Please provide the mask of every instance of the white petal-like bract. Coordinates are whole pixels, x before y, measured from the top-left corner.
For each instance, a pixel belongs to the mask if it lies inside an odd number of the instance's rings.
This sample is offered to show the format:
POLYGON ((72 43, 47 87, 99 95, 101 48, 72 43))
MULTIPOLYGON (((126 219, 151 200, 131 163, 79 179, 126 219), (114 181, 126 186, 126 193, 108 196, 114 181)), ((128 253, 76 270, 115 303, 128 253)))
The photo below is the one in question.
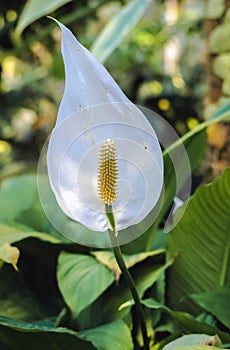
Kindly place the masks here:
POLYGON ((66 79, 66 86, 59 110, 56 126, 53 130, 48 146, 47 165, 50 184, 59 205, 65 214, 73 220, 79 222, 91 230, 104 232, 110 228, 105 211, 105 206, 98 194, 98 159, 102 143, 109 138, 115 142, 116 148, 118 173, 117 186, 117 198, 113 204, 113 210, 118 232, 137 224, 145 218, 157 204, 162 190, 163 182, 163 161, 161 149, 155 132, 141 111, 133 104, 127 98, 101 63, 85 48, 77 41, 73 35, 65 26, 58 22, 62 31, 62 53, 65 65, 66 79))
POLYGON ((101 103, 116 102, 130 102, 102 64, 83 46, 79 42, 74 36, 71 31, 58 21, 57 23, 59 24, 62 31, 62 45, 61 43, 62 54, 65 66, 65 73, 66 81, 64 94, 60 105, 57 120, 57 124, 70 115, 83 108, 101 103))

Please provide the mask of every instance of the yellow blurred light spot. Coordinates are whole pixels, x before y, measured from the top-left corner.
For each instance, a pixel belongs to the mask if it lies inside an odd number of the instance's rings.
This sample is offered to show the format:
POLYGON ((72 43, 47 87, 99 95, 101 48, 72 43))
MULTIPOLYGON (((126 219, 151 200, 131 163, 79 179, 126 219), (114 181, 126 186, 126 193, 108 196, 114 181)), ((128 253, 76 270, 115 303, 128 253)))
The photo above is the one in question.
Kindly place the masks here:
POLYGON ((16 69, 17 59, 15 56, 8 56, 4 58, 2 62, 2 75, 4 79, 8 79, 11 80, 15 78, 16 69))
POLYGON ((6 12, 6 17, 7 21, 12 22, 16 20, 17 16, 17 12, 11 9, 6 12))
POLYGON ((163 90, 163 87, 158 81, 154 80, 155 81, 146 82, 142 84, 141 85, 139 90, 139 94, 140 98, 146 98, 153 95, 157 96, 161 94, 163 90))
POLYGON ((192 118, 188 118, 187 123, 189 130, 191 130, 198 126, 199 125, 199 121, 195 118, 191 117, 192 118))
POLYGON ((170 106, 170 104, 169 100, 165 99, 160 99, 158 103, 159 110, 160 109, 164 111, 168 110, 170 106))
POLYGON ((163 89, 162 85, 157 81, 153 81, 149 83, 149 87, 152 94, 156 95, 160 95, 162 93, 163 89))
POLYGON ((155 42, 155 38, 152 34, 148 33, 145 33, 143 36, 143 44, 147 46, 150 46, 154 44, 155 42))
POLYGON ((173 77, 172 79, 172 83, 176 88, 180 89, 184 87, 185 85, 185 84, 184 80, 180 77, 176 76, 178 77, 173 77))
POLYGON ((155 42, 155 38, 153 34, 146 32, 141 32, 136 35, 136 42, 140 45, 143 50, 148 50, 155 42))
POLYGON ((10 153, 11 149, 12 149, 11 145, 7 142, 2 140, 0 140, 0 154, 5 154, 10 153))
POLYGON ((228 126, 218 123, 216 124, 215 124, 208 126, 207 130, 208 142, 209 145, 216 147, 219 149, 223 149, 226 144, 228 140, 228 126))
POLYGON ((44 48, 43 46, 39 41, 35 41, 31 43, 30 47, 34 54, 38 55, 42 49, 43 52, 44 48))

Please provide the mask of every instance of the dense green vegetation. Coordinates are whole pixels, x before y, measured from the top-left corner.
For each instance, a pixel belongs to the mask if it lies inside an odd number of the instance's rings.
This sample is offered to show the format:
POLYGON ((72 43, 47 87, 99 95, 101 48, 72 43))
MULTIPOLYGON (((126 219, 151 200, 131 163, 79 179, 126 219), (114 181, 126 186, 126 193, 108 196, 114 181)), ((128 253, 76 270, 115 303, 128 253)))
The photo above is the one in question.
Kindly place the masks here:
MULTIPOLYGON (((51 15, 70 27, 76 36, 106 67, 132 102, 147 107, 163 116, 181 137, 163 150, 164 164, 164 196, 160 212, 155 222, 137 239, 121 247, 125 261, 134 279, 138 293, 142 301, 151 349, 203 349, 230 348, 230 216, 229 125, 230 116, 229 63, 229 29, 230 7, 225 0, 191 1, 130 0, 126 1, 87 0, 59 1, 28 0, 23 2, 9 0, 0 4, 1 72, 0 97, 0 346, 2 350, 45 349, 98 349, 105 350, 144 349, 136 317, 136 310, 128 287, 110 249, 100 249, 100 237, 96 248, 81 245, 68 240, 49 221, 40 202, 38 186, 46 191, 47 179, 40 176, 37 185, 37 165, 42 147, 54 125, 65 82, 64 70, 60 49, 60 29, 45 15, 51 15), (185 174, 180 152, 183 145, 186 151, 193 174, 192 194, 173 215, 169 214, 175 195, 183 194, 183 187, 190 174, 185 174), (215 99, 209 85, 214 76, 220 84, 215 99), (168 234, 165 224, 178 219, 168 234), (178 172, 186 177, 178 181, 178 172)), ((57 221, 68 229, 70 236, 77 229, 83 236, 87 230, 80 224, 75 224, 61 211, 52 195, 49 202, 49 213, 54 214, 57 221)))

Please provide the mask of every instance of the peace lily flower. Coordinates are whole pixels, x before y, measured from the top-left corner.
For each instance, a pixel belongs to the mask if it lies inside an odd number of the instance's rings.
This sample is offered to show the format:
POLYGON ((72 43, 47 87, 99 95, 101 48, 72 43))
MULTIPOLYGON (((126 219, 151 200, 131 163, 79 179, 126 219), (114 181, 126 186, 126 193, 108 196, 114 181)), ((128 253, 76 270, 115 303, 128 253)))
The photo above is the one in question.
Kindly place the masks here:
POLYGON ((57 21, 62 31, 62 38, 61 47, 65 67, 66 81, 65 89, 58 113, 57 121, 49 142, 47 158, 47 165, 50 184, 60 208, 67 216, 94 231, 106 231, 112 227, 105 210, 112 208, 117 232, 123 230, 142 221, 156 205, 162 189, 163 179, 163 166, 162 153, 155 132, 141 111, 127 98, 102 64, 84 47, 77 40, 69 30, 61 23, 57 21))

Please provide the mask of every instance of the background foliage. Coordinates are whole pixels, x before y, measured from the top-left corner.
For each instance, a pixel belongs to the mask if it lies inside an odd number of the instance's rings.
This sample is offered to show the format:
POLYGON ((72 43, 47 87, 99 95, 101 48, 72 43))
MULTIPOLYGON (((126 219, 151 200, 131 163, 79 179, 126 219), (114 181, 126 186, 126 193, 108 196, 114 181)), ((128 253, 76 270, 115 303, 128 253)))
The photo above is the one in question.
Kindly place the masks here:
MULTIPOLYGON (((48 349, 141 349, 139 330, 135 322, 135 309, 128 289, 110 251, 94 250, 70 242, 56 231, 43 212, 37 191, 36 168, 41 148, 54 124, 64 85, 64 72, 60 49, 60 30, 46 15, 51 15, 68 25, 83 44, 89 48, 103 62, 130 99, 134 102, 150 108, 164 116, 177 130, 188 153, 194 175, 194 194, 188 201, 185 215, 168 236, 161 231, 175 194, 175 172, 169 157, 177 154, 177 143, 164 152, 166 193, 161 213, 153 226, 137 240, 123 247, 126 262, 135 280, 138 292, 143 302, 152 349, 201 349, 221 347, 230 347, 229 285, 230 249, 229 227, 230 193, 228 122, 230 117, 229 68, 229 2, 222 0, 196 1, 124 0, 118 1, 95 0, 23 1, 9 0, 0 4, 1 71, 0 94, 0 173, 1 177, 0 212, 0 348, 5 350, 39 348, 48 349)), ((54 200, 52 209, 61 220, 65 220, 54 200)))

